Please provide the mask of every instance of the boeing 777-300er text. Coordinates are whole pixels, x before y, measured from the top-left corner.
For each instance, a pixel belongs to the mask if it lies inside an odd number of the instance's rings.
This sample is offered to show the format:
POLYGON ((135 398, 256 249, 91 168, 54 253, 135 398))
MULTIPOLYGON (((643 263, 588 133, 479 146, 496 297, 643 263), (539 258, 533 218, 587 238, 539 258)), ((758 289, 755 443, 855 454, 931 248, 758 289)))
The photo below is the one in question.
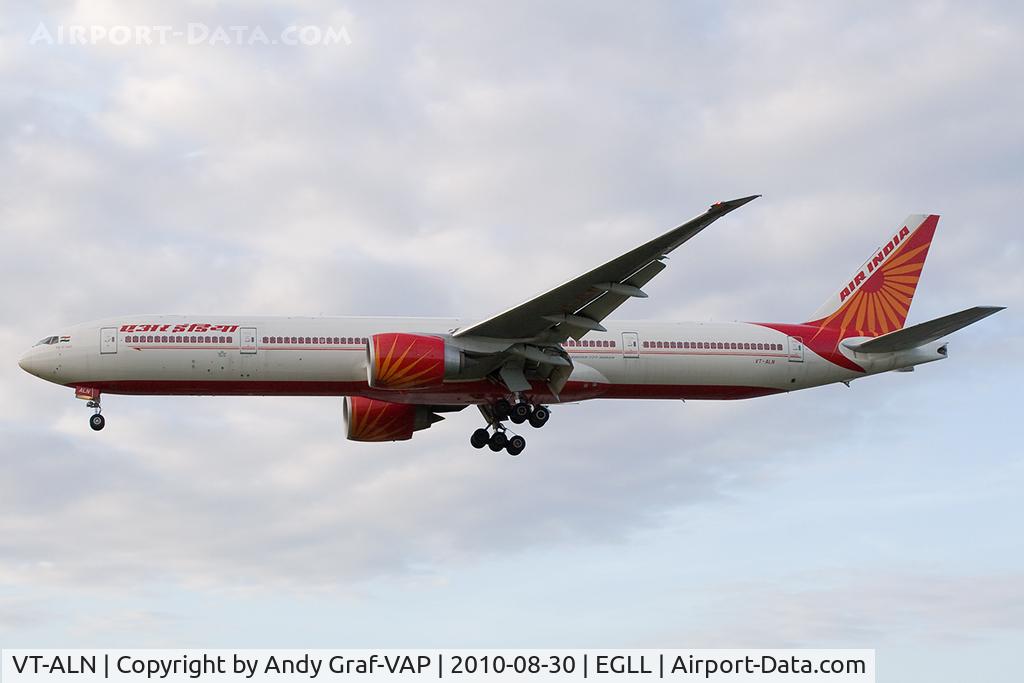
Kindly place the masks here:
POLYGON ((442 414, 477 405, 486 424, 471 435, 472 446, 519 455, 527 443, 506 424, 541 426, 549 420, 549 405, 598 398, 635 399, 737 399, 758 397, 851 380, 888 371, 903 371, 947 357, 946 336, 1002 309, 978 306, 909 327, 904 326, 939 216, 913 214, 884 237, 884 241, 807 323, 608 322, 607 317, 627 300, 648 296, 641 288, 664 269, 667 255, 721 217, 754 199, 757 195, 715 204, 694 219, 594 269, 521 304, 482 321, 432 318, 187 316, 150 315, 127 316, 72 326, 40 341, 20 359, 20 366, 33 375, 70 388, 94 410, 89 426, 103 429, 100 394, 173 395, 288 395, 344 397, 343 412, 348 440, 398 442, 442 419, 442 414))

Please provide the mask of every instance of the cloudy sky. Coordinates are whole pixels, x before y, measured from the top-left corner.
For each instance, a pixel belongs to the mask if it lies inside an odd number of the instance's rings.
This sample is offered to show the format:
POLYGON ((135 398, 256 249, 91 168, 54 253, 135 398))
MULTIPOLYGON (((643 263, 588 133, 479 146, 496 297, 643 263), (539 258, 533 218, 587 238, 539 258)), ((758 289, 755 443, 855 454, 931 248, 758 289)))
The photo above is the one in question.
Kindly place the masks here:
POLYGON ((0 646, 336 646, 877 647, 880 680, 1016 680, 1024 635, 1024 462, 1019 415, 1024 267, 1020 220, 1024 181, 1024 16, 1019 3, 548 3, 302 3, 13 2, 0 11, 0 398, 0 646), (903 374, 740 403, 603 402, 560 408, 519 459, 472 450, 466 440, 480 418, 468 410, 402 444, 357 444, 343 440, 340 399, 105 397, 106 431, 92 433, 81 401, 18 370, 19 353, 63 324, 139 312, 487 316, 652 237, 718 200, 765 194, 677 251, 645 299, 619 310, 628 318, 803 321, 908 213, 943 215, 910 318, 914 323, 979 303, 1011 308, 955 336, 948 361, 903 374), (290 26, 345 27, 348 42, 294 46, 173 40, 161 45, 59 44, 60 26, 190 26, 259 28, 272 39, 290 26), (54 40, 32 40, 41 23, 54 40))

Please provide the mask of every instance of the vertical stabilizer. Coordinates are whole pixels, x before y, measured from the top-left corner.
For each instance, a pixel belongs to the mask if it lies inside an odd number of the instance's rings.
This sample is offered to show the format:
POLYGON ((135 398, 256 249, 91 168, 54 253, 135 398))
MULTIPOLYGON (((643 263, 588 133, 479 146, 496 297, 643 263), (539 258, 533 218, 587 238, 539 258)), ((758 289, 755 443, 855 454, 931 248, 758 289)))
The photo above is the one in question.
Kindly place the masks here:
POLYGON ((838 340, 850 337, 874 337, 901 329, 904 325, 938 221, 939 215, 911 215, 889 238, 817 312, 808 324, 834 333, 838 340))

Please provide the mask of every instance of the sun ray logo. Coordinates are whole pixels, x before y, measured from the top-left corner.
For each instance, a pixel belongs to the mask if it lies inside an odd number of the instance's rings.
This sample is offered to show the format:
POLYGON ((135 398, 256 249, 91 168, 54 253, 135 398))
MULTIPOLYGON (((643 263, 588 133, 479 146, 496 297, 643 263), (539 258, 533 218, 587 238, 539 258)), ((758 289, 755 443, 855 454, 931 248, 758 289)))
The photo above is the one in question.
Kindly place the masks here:
POLYGON ((396 333, 376 334, 371 340, 370 371, 370 386, 396 390, 421 388, 438 385, 443 382, 445 369, 444 341, 440 338, 431 336, 396 333))
POLYGON ((352 397, 346 400, 346 419, 348 423, 348 439, 370 442, 393 441, 405 440, 411 437, 414 430, 414 415, 409 406, 358 397, 352 397))
POLYGON ((840 305, 831 313, 809 324, 818 328, 815 337, 831 331, 837 342, 845 338, 862 336, 875 337, 900 329, 904 326, 937 223, 938 215, 926 217, 915 231, 904 225, 884 247, 880 249, 848 283, 839 294, 840 305))
POLYGON ((859 285, 867 281, 868 275, 874 272, 876 268, 883 265, 888 257, 896 248, 910 233, 909 227, 905 226, 871 259, 865 265, 840 293, 840 300, 843 301, 855 291, 859 285))

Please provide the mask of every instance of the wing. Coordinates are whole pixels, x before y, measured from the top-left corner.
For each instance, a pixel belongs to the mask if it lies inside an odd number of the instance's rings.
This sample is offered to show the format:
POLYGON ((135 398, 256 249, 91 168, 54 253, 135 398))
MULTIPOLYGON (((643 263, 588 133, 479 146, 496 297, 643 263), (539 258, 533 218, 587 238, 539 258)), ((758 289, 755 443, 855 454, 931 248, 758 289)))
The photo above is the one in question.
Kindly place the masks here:
POLYGON ((501 339, 563 341, 569 337, 580 338, 590 331, 604 331, 601 321, 629 298, 647 296, 640 288, 666 267, 662 258, 721 217, 760 196, 752 196, 713 204, 707 211, 676 228, 592 270, 506 311, 455 332, 454 337, 474 336, 501 339))

